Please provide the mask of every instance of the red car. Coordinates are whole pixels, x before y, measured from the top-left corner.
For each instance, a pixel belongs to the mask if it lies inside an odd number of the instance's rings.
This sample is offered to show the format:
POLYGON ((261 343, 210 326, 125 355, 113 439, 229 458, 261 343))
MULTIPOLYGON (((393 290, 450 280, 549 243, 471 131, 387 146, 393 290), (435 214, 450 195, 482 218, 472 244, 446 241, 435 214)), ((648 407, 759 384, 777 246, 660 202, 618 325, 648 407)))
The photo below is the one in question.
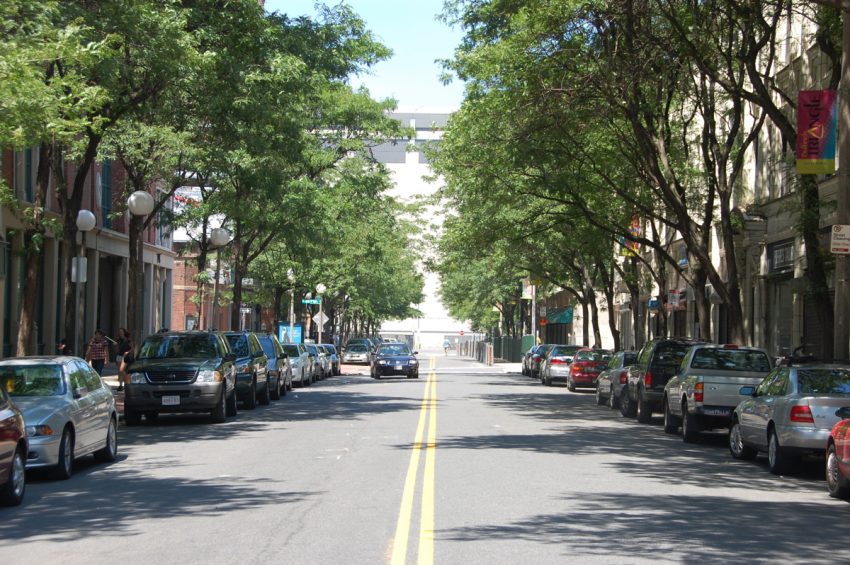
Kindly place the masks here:
POLYGON ((22 413, 10 399, 4 388, 0 387, 0 505, 7 506, 16 506, 22 502, 26 487, 25 468, 28 451, 28 447, 25 424, 22 413))
POLYGON ((826 475, 827 485, 830 496, 837 498, 850 499, 850 406, 838 410, 836 414, 843 419, 834 425, 827 443, 826 456, 826 475))
POLYGON ((613 355, 611 351, 602 349, 582 348, 577 351, 570 365, 570 370, 567 380, 567 386, 570 391, 575 391, 577 387, 596 387, 596 380, 600 373, 606 369, 613 355))

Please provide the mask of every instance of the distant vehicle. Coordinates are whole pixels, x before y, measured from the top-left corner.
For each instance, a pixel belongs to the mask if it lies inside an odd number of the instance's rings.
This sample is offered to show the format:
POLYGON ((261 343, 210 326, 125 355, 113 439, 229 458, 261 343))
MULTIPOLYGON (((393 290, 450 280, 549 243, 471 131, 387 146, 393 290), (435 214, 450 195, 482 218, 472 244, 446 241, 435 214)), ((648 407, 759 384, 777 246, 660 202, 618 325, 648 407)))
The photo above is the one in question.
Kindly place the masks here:
POLYGON ((833 426, 827 443, 826 456, 826 479, 829 495, 837 498, 850 499, 850 408, 843 408, 836 411, 836 416, 843 418, 833 426))
POLYGON ((702 430, 729 427, 733 410, 742 400, 739 391, 742 386, 759 384, 773 367, 768 353, 763 349, 730 345, 702 344, 693 346, 687 353, 677 374, 666 383, 663 400, 664 430, 668 433, 676 433, 681 424, 683 441, 694 442, 702 430))
POLYGON ((289 361, 288 356, 284 351, 276 336, 270 333, 258 333, 257 337, 263 350, 268 358, 268 369, 270 392, 270 396, 272 400, 277 400, 286 395, 287 391, 292 389, 292 374, 289 361))
POLYGON ((306 346, 309 353, 315 357, 315 367, 316 371, 314 380, 321 380, 327 378, 330 374, 330 360, 324 349, 316 344, 307 344, 306 346))
POLYGON ((379 379, 385 375, 394 375, 399 374, 407 376, 409 378, 418 378, 419 374, 419 364, 416 356, 418 352, 412 352, 407 344, 384 344, 379 346, 376 351, 376 355, 372 367, 371 374, 372 378, 379 379))
POLYGON ((613 355, 613 351, 602 349, 583 348, 575 352, 572 361, 569 365, 569 372, 567 378, 567 388, 572 392, 580 387, 585 388, 595 388, 596 384, 596 379, 601 372, 606 369, 613 355))
POLYGON ((161 413, 194 412, 208 412, 215 423, 220 423, 237 414, 235 356, 232 352, 223 333, 210 331, 188 331, 159 333, 148 336, 142 344, 137 358, 128 368, 129 381, 125 393, 124 421, 129 426, 139 425, 143 414, 146 419, 153 420, 161 413))
POLYGON ((599 405, 607 404, 612 409, 618 407, 620 395, 627 384, 628 376, 628 367, 636 361, 637 356, 636 352, 630 351, 619 351, 613 355, 606 368, 598 376, 596 380, 596 400, 599 405))
POLYGON ((341 374, 340 363, 340 358, 337 352, 336 347, 332 344, 323 344, 319 345, 324 349, 326 355, 329 361, 331 371, 330 372, 331 376, 338 376, 341 374))
POLYGON ((283 344, 283 350, 288 356, 291 369, 292 379, 293 385, 302 386, 307 386, 311 384, 313 379, 313 360, 306 348, 304 344, 283 344))
MULTIPOLYGON (((532 376, 531 371, 531 367, 532 359, 537 353, 541 346, 542 345, 534 345, 523 355, 521 373, 526 376, 532 376)), ((538 364, 540 359, 538 355, 538 364)))
POLYGON ((268 373, 268 358, 262 348, 256 335, 252 332, 226 332, 225 335, 235 356, 237 395, 247 409, 255 409, 257 404, 266 405, 270 404, 271 394, 268 373))
POLYGON ((58 356, 54 357, 22 357, 0 361, 0 388, 4 389, 22 412, 26 425, 29 444, 26 465, 27 469, 50 468, 56 478, 67 479, 73 474, 75 460, 92 453, 98 461, 111 462, 117 458, 118 448, 117 426, 118 417, 112 392, 95 370, 81 359, 74 357, 58 356))
POLYGON ((556 344, 542 344, 537 346, 536 351, 530 357, 528 363, 528 375, 533 378, 539 378, 542 382, 541 371, 542 365, 547 355, 556 344))
POLYGON ((7 394, 5 387, 0 386, 0 506, 15 506, 20 504, 23 500, 26 488, 26 476, 25 472, 28 449, 28 442, 23 414, 7 394))
POLYGON ((576 345, 550 345, 540 349, 540 353, 544 355, 539 364, 538 374, 540 375, 541 382, 547 386, 552 386, 553 382, 558 381, 569 382, 570 366, 574 356, 583 347, 576 345))
POLYGON ((841 418, 842 409, 850 408, 850 366, 813 363, 777 367, 767 375, 757 387, 745 386, 740 389, 740 394, 746 397, 734 410, 729 435, 729 449, 735 459, 752 459, 760 451, 767 452, 769 470, 776 475, 787 471, 800 455, 811 454, 823 455, 833 427, 841 418))
POLYGON ((344 351, 342 357, 342 362, 348 364, 369 364, 370 360, 370 354, 368 345, 361 343, 355 343, 349 345, 344 351))

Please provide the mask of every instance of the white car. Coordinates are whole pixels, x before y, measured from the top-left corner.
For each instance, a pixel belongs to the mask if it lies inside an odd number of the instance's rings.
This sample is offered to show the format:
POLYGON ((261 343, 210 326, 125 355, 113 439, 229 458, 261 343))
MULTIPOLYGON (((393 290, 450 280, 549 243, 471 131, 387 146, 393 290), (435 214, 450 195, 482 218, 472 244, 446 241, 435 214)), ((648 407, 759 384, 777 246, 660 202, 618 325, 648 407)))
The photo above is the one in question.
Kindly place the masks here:
POLYGON ((283 350, 288 356, 291 369, 291 378, 294 386, 305 386, 310 385, 313 381, 313 375, 314 371, 311 358, 306 348, 303 344, 294 344, 288 343, 282 345, 283 350))

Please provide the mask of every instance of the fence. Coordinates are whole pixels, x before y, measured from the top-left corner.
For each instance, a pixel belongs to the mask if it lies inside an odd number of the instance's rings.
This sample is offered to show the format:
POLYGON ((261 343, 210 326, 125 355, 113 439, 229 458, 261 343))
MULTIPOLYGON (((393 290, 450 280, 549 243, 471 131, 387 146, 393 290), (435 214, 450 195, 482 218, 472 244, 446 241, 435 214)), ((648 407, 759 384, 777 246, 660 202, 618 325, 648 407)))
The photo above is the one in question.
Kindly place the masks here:
MULTIPOLYGON (((524 350, 531 346, 526 347, 522 338, 501 337, 495 338, 490 341, 485 341, 481 335, 461 337, 457 344, 457 355, 474 358, 480 362, 490 365, 495 361, 512 362, 521 362, 524 350)), ((531 338, 527 335, 525 342, 531 338)))

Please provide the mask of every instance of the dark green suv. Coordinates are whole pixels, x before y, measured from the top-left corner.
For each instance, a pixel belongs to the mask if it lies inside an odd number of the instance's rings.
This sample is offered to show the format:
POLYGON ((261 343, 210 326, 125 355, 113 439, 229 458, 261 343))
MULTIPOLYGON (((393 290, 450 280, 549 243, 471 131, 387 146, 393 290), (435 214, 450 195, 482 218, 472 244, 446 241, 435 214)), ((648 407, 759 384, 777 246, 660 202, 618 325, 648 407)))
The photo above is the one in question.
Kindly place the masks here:
POLYGON ((263 405, 269 405, 271 398, 271 393, 268 376, 268 359, 257 337, 253 332, 242 331, 240 332, 226 332, 225 335, 231 349, 235 355, 237 394, 238 400, 243 401, 246 409, 255 409, 258 402, 263 405))
POLYGON ((125 392, 124 415, 127 426, 139 425, 142 415, 152 420, 160 413, 189 412, 208 412, 216 423, 224 422, 227 416, 235 416, 237 411, 235 357, 222 333, 214 332, 191 331, 158 333, 147 337, 141 347, 137 359, 128 367, 129 381, 125 392))

